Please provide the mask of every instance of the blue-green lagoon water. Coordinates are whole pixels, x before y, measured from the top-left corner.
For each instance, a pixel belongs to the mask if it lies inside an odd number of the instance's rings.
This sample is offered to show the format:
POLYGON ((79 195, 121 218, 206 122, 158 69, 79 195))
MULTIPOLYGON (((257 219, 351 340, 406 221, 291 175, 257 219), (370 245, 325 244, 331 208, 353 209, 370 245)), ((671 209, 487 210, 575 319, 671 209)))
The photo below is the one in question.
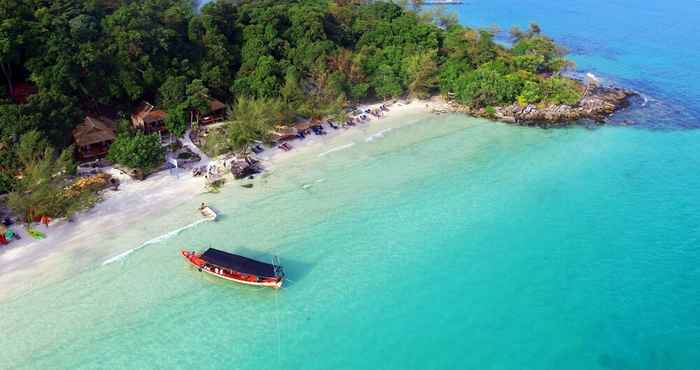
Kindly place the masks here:
POLYGON ((83 267, 55 282, 0 301, 0 369, 447 369, 692 370, 700 367, 700 132, 698 128, 700 73, 690 62, 700 59, 696 48, 698 3, 679 1, 651 3, 585 1, 573 3, 499 1, 469 4, 457 9, 463 22, 506 27, 534 20, 573 50, 581 72, 591 70, 609 80, 638 90, 650 100, 644 107, 637 104, 600 128, 541 129, 510 126, 456 115, 419 114, 382 120, 295 152, 273 164, 270 175, 256 180, 253 190, 229 185, 221 194, 202 196, 126 232, 105 236, 103 243, 75 250, 83 267), (209 278, 186 266, 178 253, 181 248, 213 246, 264 259, 277 254, 285 266, 290 282, 280 291, 235 285, 209 278), (208 201, 225 213, 221 222, 200 224, 164 239, 158 236, 198 221, 192 210, 202 201, 208 201), (102 265, 113 251, 127 251, 150 239, 160 239, 116 262, 102 265))
POLYGON ((337 369, 341 368, 616 369, 694 369, 699 357, 698 242, 700 235, 700 176, 687 166, 699 162, 696 131, 659 132, 618 127, 546 130, 508 126, 454 115, 424 115, 403 119, 412 121, 367 142, 373 130, 359 131, 335 139, 343 149, 321 156, 329 147, 309 148, 297 157, 278 163, 271 176, 260 180, 252 190, 231 187, 210 199, 226 214, 220 222, 199 225, 105 266, 99 265, 67 280, 2 303, 2 362, 4 368, 66 368, 337 369), (185 265, 178 252, 183 247, 216 246, 262 258, 274 254, 280 255, 291 280, 281 291, 234 285, 203 276, 185 265))

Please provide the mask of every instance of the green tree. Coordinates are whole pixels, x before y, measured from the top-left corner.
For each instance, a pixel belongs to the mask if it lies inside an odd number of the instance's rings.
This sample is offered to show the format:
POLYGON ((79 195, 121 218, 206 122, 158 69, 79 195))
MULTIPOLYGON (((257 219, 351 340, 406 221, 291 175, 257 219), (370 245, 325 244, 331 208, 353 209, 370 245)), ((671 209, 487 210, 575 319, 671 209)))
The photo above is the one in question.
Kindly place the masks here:
POLYGON ((539 83, 534 81, 525 81, 521 93, 518 97, 518 102, 522 105, 540 102, 543 98, 542 91, 541 87, 539 83))
POLYGON ((409 57, 407 63, 408 77, 409 75, 408 89, 411 94, 419 98, 425 98, 429 96, 438 85, 438 79, 437 75, 438 71, 438 67, 434 53, 420 53, 409 57))
POLYGON ((165 120, 166 127, 169 131, 177 136, 182 136, 186 131, 192 118, 197 114, 202 114, 208 111, 208 90, 204 85, 202 80, 196 79, 188 84, 186 78, 182 76, 176 77, 169 77, 160 88, 160 101, 162 106, 168 111, 168 115, 165 120))
POLYGON ((168 114, 165 119, 165 125, 168 131, 173 134, 177 137, 183 136, 188 129, 191 116, 193 114, 191 110, 188 110, 184 104, 180 104, 171 109, 168 110, 168 114))
POLYGON ((234 105, 232 114, 226 127, 226 134, 229 144, 234 150, 245 151, 254 140, 267 140, 275 124, 279 122, 284 116, 284 103, 278 99, 269 99, 263 98, 257 99, 244 97, 240 97, 234 105))
POLYGON ((67 96, 56 92, 51 91, 45 92, 41 91, 34 95, 30 96, 26 104, 20 108, 20 114, 25 120, 16 123, 25 126, 25 129, 35 129, 41 132, 49 141, 55 147, 61 149, 67 147, 71 141, 71 134, 72 130, 84 117, 76 98, 67 96))
POLYGON ((108 155, 108 159, 114 162, 128 167, 134 169, 140 169, 146 172, 150 171, 156 168, 164 162, 164 150, 160 143, 160 139, 157 133, 148 135, 138 132, 133 135, 125 134, 119 134, 111 146, 108 155))
POLYGON ((582 93, 579 89, 580 86, 574 81, 570 79, 561 77, 554 77, 543 80, 541 87, 544 101, 554 104, 565 104, 572 105, 577 103, 582 98, 582 93))
POLYGON ((237 9, 233 3, 222 1, 211 1, 204 6, 200 15, 192 18, 189 25, 189 38, 194 44, 195 48, 199 50, 200 56, 199 61, 200 77, 204 84, 209 87, 214 95, 221 97, 228 97, 230 85, 233 80, 239 58, 240 40, 238 40, 237 15, 237 9))
POLYGON ((169 76, 159 89, 159 105, 165 109, 170 110, 184 103, 187 98, 187 86, 188 82, 186 76, 169 76))
POLYGON ((439 73, 439 79, 440 89, 445 93, 454 93, 458 88, 457 83, 462 77, 472 70, 470 63, 456 59, 449 59, 440 66, 439 73))
POLYGON ((298 112, 304 103, 304 90, 299 81, 299 74, 294 66, 290 66, 287 70, 285 77, 285 81, 280 92, 281 99, 285 106, 284 111, 285 117, 285 121, 292 121, 296 112, 298 112))
POLYGON ((526 65, 530 63, 535 63, 534 66, 528 66, 527 68, 539 73, 548 72, 558 72, 569 64, 561 57, 566 53, 563 49, 556 45, 552 40, 537 33, 526 37, 521 38, 513 45, 512 52, 516 57, 520 57, 521 63, 526 61, 526 65))
POLYGON ((251 73, 237 79, 234 83, 234 92, 240 94, 260 98, 266 98, 273 97, 278 95, 279 86, 277 76, 275 72, 277 68, 275 59, 271 56, 261 56, 255 68, 251 73))
POLYGON ((186 94, 187 98, 184 105, 187 109, 195 111, 203 114, 208 111, 209 107, 209 90, 201 79, 195 79, 189 83, 186 88, 186 94))
POLYGON ((386 99, 393 96, 397 96, 402 93, 402 89, 399 78, 389 65, 384 64, 379 67, 372 80, 372 86, 377 95, 386 99))
POLYGON ((457 97, 463 102, 473 107, 479 108, 489 106, 497 106, 514 102, 522 89, 524 81, 516 74, 505 74, 494 64, 485 64, 474 71, 467 74, 459 79, 457 83, 457 97))
POLYGON ((146 0, 142 1, 125 2, 104 19, 105 37, 104 53, 112 58, 112 70, 119 83, 113 87, 115 96, 135 100, 147 92, 153 92, 163 84, 170 76, 195 74, 189 59, 194 56, 188 33, 191 19, 194 15, 194 9, 190 1, 178 0, 171 1, 157 0, 146 0))
POLYGON ((285 77, 285 81, 283 86, 280 92, 281 97, 285 104, 289 105, 291 107, 295 107, 300 104, 304 97, 304 91, 299 81, 300 77, 296 67, 290 66, 287 70, 285 77))
POLYGON ((73 97, 95 104, 106 104, 112 96, 112 92, 118 84, 117 76, 111 68, 115 61, 106 51, 105 33, 102 28, 103 9, 98 5, 83 1, 67 0, 56 0, 51 2, 37 1, 31 2, 34 19, 32 20, 30 29, 31 43, 23 49, 22 53, 26 59, 24 66, 29 73, 32 81, 36 84, 41 92, 51 92, 73 97))
POLYGON ((0 173, 0 194, 9 193, 15 189, 16 180, 12 173, 6 170, 2 170, 0 173))
POLYGON ((10 94, 13 94, 14 89, 13 84, 14 76, 13 71, 21 62, 21 56, 24 46, 29 43, 32 36, 31 31, 31 25, 30 21, 32 17, 31 10, 26 1, 20 0, 5 0, 0 3, 0 36, 0 71, 4 75, 10 94))
POLYGON ((14 191, 8 195, 8 205, 15 214, 23 217, 28 223, 33 215, 47 215, 53 217, 70 217, 76 212, 92 206, 97 199, 93 189, 78 189, 68 192, 67 187, 71 183, 69 175, 74 172, 75 164, 72 159, 72 148, 67 148, 57 156, 55 150, 35 131, 30 131, 22 136, 18 144, 18 156, 21 167, 22 177, 16 182, 14 191))
POLYGON ((16 156, 21 166, 26 169, 30 169, 44 157, 52 157, 45 155, 52 150, 47 140, 37 131, 29 131, 21 137, 16 149, 16 156))

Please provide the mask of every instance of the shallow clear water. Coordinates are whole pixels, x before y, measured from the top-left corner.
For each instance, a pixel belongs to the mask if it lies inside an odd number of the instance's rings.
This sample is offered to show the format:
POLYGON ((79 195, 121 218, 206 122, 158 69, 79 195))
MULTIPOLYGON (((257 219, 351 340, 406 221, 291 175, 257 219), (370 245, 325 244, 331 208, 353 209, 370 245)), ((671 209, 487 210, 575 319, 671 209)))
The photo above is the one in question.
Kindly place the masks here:
POLYGON ((622 83, 628 81, 658 103, 622 113, 615 123, 631 120, 637 125, 546 130, 508 126, 455 115, 415 115, 401 125, 387 118, 276 163, 271 175, 257 180, 254 189, 227 187, 221 194, 204 197, 226 215, 220 222, 197 225, 137 251, 119 261, 102 266, 107 256, 96 248, 123 251, 197 220, 192 211, 201 198, 123 234, 105 236, 104 245, 80 249, 87 270, 0 304, 0 368, 57 369, 127 368, 272 369, 615 369, 697 369, 700 362, 700 173, 700 136, 695 119, 700 75, 685 64, 686 58, 700 56, 695 48, 676 49, 698 37, 688 19, 699 6, 684 1, 667 4, 604 3, 549 4, 519 1, 517 8, 500 1, 465 5, 461 15, 465 21, 506 26, 537 19, 545 30, 580 47, 578 62, 622 83), (280 291, 232 285, 209 278, 186 266, 177 252, 184 247, 206 248, 211 245, 263 259, 280 255, 291 282, 280 291), (659 24, 654 40, 634 34, 651 27, 648 11, 659 24), (578 17, 583 9, 599 9, 600 20, 578 17), (654 74, 640 72, 637 66, 656 60, 654 74), (674 21, 664 18, 672 10, 679 27, 660 26, 674 21))

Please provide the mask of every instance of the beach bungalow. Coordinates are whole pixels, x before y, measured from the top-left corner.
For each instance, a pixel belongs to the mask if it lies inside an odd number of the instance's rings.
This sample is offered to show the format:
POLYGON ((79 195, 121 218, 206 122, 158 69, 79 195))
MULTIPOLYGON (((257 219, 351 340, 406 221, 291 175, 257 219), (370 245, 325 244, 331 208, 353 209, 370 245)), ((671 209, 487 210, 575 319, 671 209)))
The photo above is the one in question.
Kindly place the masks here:
POLYGON ((192 112, 192 117, 191 124, 195 124, 206 125, 222 121, 225 117, 226 113, 226 105, 220 101, 216 99, 212 98, 207 98, 208 104, 208 112, 198 112, 196 111, 192 112))
POLYGON ((320 119, 314 118, 309 120, 299 122, 294 125, 294 127, 298 132, 302 132, 307 133, 313 129, 322 128, 322 123, 320 119))
POLYGON ((294 127, 298 132, 305 132, 309 131, 314 124, 309 120, 305 121, 303 121, 295 124, 294 127))
POLYGON ((138 107, 131 116, 131 119, 133 127, 147 134, 156 133, 160 133, 161 135, 167 131, 165 127, 165 119, 168 114, 164 111, 156 109, 152 104, 144 101, 138 107))
POLYGON ((98 117, 86 116, 84 121, 77 126, 72 133, 76 148, 77 159, 80 161, 89 161, 104 157, 108 152, 109 148, 116 136, 115 123, 111 120, 104 117, 98 117))
POLYGON ((291 140, 297 138, 298 130, 294 127, 290 127, 282 125, 276 125, 274 130, 270 131, 272 141, 279 142, 287 140, 291 140))

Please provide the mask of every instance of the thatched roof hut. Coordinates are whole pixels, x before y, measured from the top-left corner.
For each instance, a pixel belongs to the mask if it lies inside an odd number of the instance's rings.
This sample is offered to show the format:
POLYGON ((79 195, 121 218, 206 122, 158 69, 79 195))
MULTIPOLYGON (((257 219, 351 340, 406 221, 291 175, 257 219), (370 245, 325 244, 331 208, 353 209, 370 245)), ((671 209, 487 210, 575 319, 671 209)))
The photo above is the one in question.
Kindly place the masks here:
POLYGON ((84 121, 79 124, 72 132, 74 142, 75 142, 79 159, 84 160, 88 160, 100 157, 105 155, 116 136, 115 123, 110 119, 103 117, 98 117, 86 116, 84 121))
POLYGON ((207 97, 208 108, 208 112, 200 112, 192 111, 192 122, 194 123, 196 117, 196 121, 200 124, 205 125, 213 123, 222 121, 226 115, 226 105, 220 101, 214 98, 207 97))
POLYGON ((294 129, 295 127, 298 131, 302 131, 310 129, 312 126, 311 122, 309 121, 303 121, 305 122, 300 122, 294 125, 294 129))
POLYGON ((298 129, 294 127, 290 127, 282 125, 277 125, 270 133, 272 137, 273 141, 279 141, 290 140, 296 138, 298 133, 298 129))
POLYGON ((96 117, 86 116, 84 121, 73 130, 73 136, 75 143, 79 146, 86 146, 98 143, 110 142, 114 140, 116 136, 115 129, 115 125, 113 121, 104 117, 96 117))
POLYGON ((160 132, 165 130, 164 121, 168 114, 164 111, 156 109, 153 105, 145 101, 143 101, 131 115, 132 126, 147 133, 160 132))
POLYGON ((213 113, 221 111, 226 109, 226 105, 217 99, 211 98, 208 102, 209 110, 208 114, 209 113, 213 113))

